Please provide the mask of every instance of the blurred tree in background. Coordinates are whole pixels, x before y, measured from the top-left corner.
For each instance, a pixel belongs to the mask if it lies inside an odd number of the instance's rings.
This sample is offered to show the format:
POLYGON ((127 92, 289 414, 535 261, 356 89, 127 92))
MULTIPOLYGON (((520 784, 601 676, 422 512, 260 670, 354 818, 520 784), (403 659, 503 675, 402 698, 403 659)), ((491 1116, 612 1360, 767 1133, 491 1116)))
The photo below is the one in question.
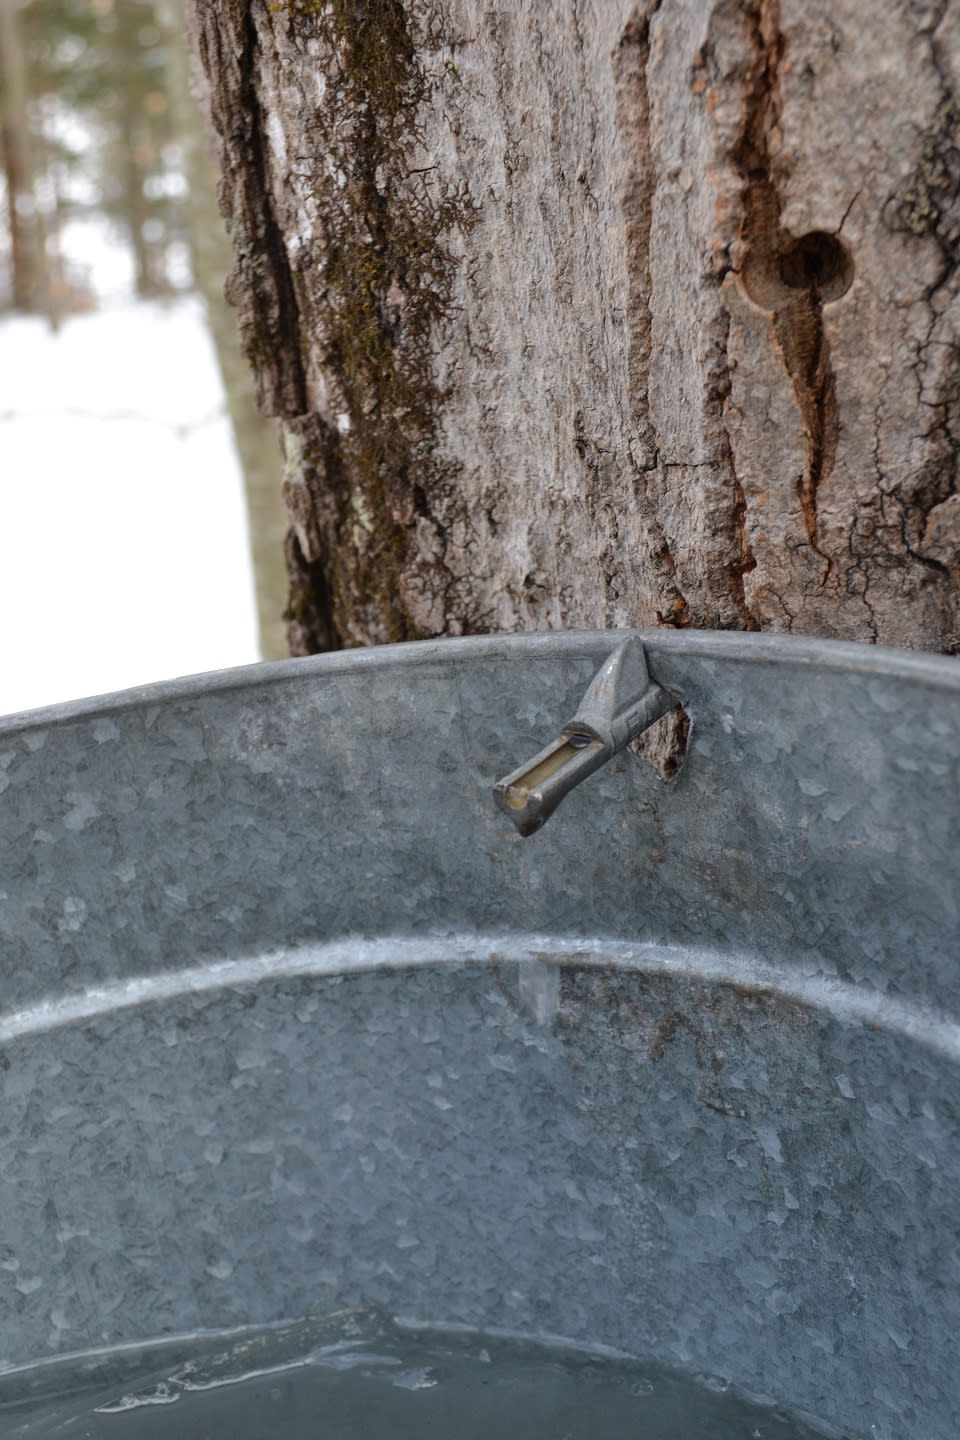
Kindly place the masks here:
POLYGON ((9 293, 11 307, 26 313, 41 308, 45 295, 45 238, 37 205, 33 138, 29 116, 27 62, 20 14, 13 0, 0 0, 0 108, 6 212, 8 221, 9 293))
POLYGON ((98 299, 82 266, 71 254, 71 226, 109 225, 112 241, 129 255, 133 296, 140 300, 161 300, 196 289, 204 301, 245 486, 262 655, 272 659, 287 653, 282 615, 287 597, 283 547, 287 525, 280 499, 281 457, 272 426, 257 410, 251 372, 239 349, 235 320, 223 297, 223 285, 233 259, 215 199, 215 177, 202 116, 192 93, 204 77, 191 73, 180 0, 0 0, 0 124, 3 218, 0 240, 0 312, 45 315, 55 328, 64 317, 96 307, 98 299))
MULTIPOLYGON (((172 287, 169 265, 171 246, 185 241, 184 192, 180 152, 167 90, 169 58, 166 36, 157 22, 154 5, 147 0, 123 0, 108 7, 101 3, 98 30, 100 42, 90 48, 103 50, 95 113, 101 129, 95 149, 97 165, 95 182, 101 209, 116 222, 127 238, 134 259, 135 289, 140 299, 166 295, 172 287)), ((44 0, 45 8, 57 10, 56 0, 44 0)))
POLYGON ((185 190, 179 147, 168 95, 169 37, 161 27, 151 0, 0 0, 2 63, 0 78, 7 233, 7 306, 25 312, 63 312, 88 302, 77 277, 67 274, 62 233, 68 221, 93 215, 107 217, 128 246, 133 260, 135 292, 141 299, 166 295, 189 279, 170 264, 186 245, 185 190))

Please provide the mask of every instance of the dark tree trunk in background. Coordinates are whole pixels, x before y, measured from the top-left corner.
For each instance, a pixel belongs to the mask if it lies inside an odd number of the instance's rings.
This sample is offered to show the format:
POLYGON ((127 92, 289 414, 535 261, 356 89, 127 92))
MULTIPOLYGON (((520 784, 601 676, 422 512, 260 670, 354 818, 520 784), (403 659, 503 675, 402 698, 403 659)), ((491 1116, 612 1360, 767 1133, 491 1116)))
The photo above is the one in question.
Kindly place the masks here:
POLYGON ((11 276, 10 299, 13 309, 28 313, 43 309, 46 275, 43 251, 43 233, 35 201, 32 154, 27 107, 26 63, 20 39, 14 0, 0 0, 0 76, 2 80, 2 111, 0 115, 0 137, 5 183, 11 276))
MULTIPOLYGON (((134 290, 139 299, 153 299, 167 292, 161 257, 148 239, 147 226, 149 211, 144 187, 149 170, 142 157, 142 148, 145 143, 137 93, 132 88, 123 95, 122 106, 122 214, 134 263, 134 290)), ((131 57, 131 69, 136 57, 131 57)))
POLYGON ((5 122, 0 129, 0 139, 2 143, 8 238, 10 259, 10 304, 15 311, 28 312, 33 308, 34 286, 30 261, 31 253, 28 230, 23 218, 21 197, 23 190, 17 146, 8 126, 5 122))
POLYGON ((485 630, 626 624, 765 629, 959 650, 960 504, 956 463, 960 425, 960 0, 436 0, 193 0, 195 34, 209 81, 235 265, 230 288, 265 413, 278 417, 285 438, 294 650, 485 630))

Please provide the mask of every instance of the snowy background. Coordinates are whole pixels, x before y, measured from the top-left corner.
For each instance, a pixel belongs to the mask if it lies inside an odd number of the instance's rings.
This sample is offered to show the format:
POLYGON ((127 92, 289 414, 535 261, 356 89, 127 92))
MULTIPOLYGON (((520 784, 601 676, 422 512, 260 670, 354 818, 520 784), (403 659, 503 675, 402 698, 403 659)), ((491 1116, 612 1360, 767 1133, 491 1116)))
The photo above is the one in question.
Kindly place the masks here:
POLYGON ((57 335, 39 318, 0 319, 0 607, 4 618, 0 670, 0 714, 181 675, 258 660, 254 599, 241 478, 224 409, 219 377, 199 298, 136 304, 122 298, 123 276, 114 276, 114 296, 98 313, 68 319, 57 335))

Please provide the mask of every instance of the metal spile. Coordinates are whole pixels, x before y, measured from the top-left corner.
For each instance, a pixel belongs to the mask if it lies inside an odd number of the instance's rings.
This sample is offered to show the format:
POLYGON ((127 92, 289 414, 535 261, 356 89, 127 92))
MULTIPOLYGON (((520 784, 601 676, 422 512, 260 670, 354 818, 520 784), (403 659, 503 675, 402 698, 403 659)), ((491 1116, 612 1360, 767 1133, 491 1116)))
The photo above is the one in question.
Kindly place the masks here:
POLYGON ((573 719, 564 725, 560 735, 527 763, 496 783, 493 794, 498 807, 510 818, 522 836, 530 836, 540 829, 570 790, 591 775, 677 703, 676 698, 650 678, 643 644, 637 637, 630 637, 616 647, 594 677, 573 719))

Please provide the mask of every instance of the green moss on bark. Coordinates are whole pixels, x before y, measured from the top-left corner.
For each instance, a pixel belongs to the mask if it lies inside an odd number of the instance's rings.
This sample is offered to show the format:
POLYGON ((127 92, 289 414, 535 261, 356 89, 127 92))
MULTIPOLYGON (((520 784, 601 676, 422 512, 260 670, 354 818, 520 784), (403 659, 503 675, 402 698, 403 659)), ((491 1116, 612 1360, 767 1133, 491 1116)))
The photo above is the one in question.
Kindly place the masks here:
POLYGON ((435 82, 425 71, 422 58, 449 46, 443 17, 436 7, 416 16, 399 0, 291 0, 279 7, 300 36, 319 39, 326 54, 326 91, 310 133, 315 166, 313 199, 320 233, 311 285, 313 312, 320 322, 319 357, 335 410, 347 420, 339 425, 337 464, 328 471, 325 484, 336 488, 335 522, 327 566, 337 628, 346 643, 417 638, 420 633, 405 604, 403 584, 417 497, 449 483, 451 475, 437 457, 437 423, 444 396, 436 382, 432 360, 436 335, 452 314, 452 280, 457 263, 449 238, 472 224, 474 208, 465 190, 443 186, 434 167, 417 156, 423 145, 422 116, 435 82))

